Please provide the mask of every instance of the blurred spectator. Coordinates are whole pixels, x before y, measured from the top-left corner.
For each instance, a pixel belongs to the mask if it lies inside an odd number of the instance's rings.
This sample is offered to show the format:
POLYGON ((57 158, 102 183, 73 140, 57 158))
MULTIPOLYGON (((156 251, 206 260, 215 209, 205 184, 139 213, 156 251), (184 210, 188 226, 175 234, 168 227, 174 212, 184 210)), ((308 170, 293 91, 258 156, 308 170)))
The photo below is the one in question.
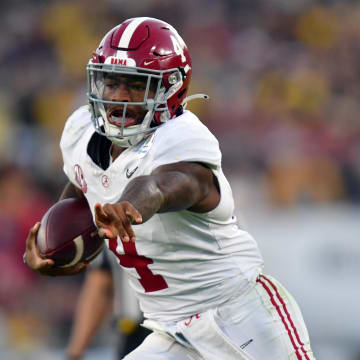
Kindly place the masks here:
POLYGON ((22 294, 32 285, 32 281, 37 281, 37 277, 33 276, 22 263, 22 256, 24 252, 24 241, 30 228, 34 225, 36 221, 39 221, 48 208, 50 203, 46 195, 33 184, 28 173, 24 170, 12 164, 7 164, 0 167, 0 222, 2 230, 2 234, 0 244, 0 256, 1 262, 7 270, 6 275, 0 278, 0 306, 9 308, 18 306, 18 302, 23 302, 22 294))
POLYGON ((3 319, 8 327, 8 339, 7 346, 15 346, 26 350, 34 345, 35 338, 40 339, 44 337, 44 328, 38 318, 28 307, 27 299, 23 294, 31 294, 39 283, 39 278, 30 272, 23 263, 22 258, 24 251, 24 240, 31 226, 37 221, 39 221, 51 203, 46 195, 37 187, 30 175, 26 170, 11 163, 0 166, 0 224, 2 231, 0 243, 0 261, 4 270, 3 274, 0 278, 0 315, 3 311, 3 319))

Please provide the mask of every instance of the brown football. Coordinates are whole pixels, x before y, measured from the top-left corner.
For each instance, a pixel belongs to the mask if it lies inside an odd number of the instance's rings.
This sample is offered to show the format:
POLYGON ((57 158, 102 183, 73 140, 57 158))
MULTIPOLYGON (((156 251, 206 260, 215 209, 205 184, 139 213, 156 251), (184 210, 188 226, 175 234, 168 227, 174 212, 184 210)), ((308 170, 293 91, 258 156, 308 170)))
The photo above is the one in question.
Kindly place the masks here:
POLYGON ((90 209, 85 198, 80 199, 72 198, 59 201, 50 208, 42 218, 40 228, 37 235, 37 244, 40 251, 40 257, 53 259, 56 267, 69 267, 83 261, 89 262, 97 256, 102 249, 104 242, 98 235, 97 229, 94 223, 90 209))

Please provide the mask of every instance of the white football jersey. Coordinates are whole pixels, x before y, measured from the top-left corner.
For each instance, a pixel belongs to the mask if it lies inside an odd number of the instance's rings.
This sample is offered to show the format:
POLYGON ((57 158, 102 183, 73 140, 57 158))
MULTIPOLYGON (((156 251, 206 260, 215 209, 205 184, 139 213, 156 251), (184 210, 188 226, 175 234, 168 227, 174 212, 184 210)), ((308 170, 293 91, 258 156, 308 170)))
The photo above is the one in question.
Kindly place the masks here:
POLYGON ((144 224, 134 225, 137 243, 123 243, 118 239, 108 240, 108 246, 116 255, 120 264, 127 272, 130 284, 137 294, 145 317, 161 321, 173 321, 180 320, 218 305, 243 291, 254 282, 262 267, 263 262, 256 243, 247 232, 238 228, 234 210, 234 202, 230 186, 221 169, 221 154, 217 140, 192 112, 186 111, 180 116, 165 123, 136 146, 128 148, 105 169, 96 164, 88 152, 89 141, 95 136, 101 136, 95 133, 88 108, 84 106, 73 113, 66 123, 60 144, 63 156, 65 173, 73 184, 82 189, 93 213, 95 203, 117 203, 126 185, 137 176, 150 174, 153 170, 162 165, 182 161, 205 163, 212 170, 218 179, 221 196, 220 202, 214 210, 203 214, 187 211, 172 212, 156 214, 144 224))

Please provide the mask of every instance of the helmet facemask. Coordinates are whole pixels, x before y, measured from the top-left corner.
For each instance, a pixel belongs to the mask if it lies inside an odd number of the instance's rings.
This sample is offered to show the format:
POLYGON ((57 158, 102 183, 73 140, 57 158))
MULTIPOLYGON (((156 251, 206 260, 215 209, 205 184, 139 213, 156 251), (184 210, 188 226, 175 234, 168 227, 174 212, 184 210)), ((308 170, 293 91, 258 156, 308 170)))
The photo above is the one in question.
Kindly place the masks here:
POLYGON ((137 144, 148 134, 152 132, 159 126, 170 118, 170 114, 167 101, 183 85, 182 75, 179 69, 159 70, 154 70, 134 67, 94 63, 90 61, 87 67, 88 77, 88 98, 92 114, 92 118, 96 131, 110 139, 115 144, 122 147, 128 147, 137 144), (106 81, 109 77, 125 79, 120 81, 128 79, 131 87, 131 79, 137 78, 143 85, 143 95, 135 101, 114 101, 111 99, 106 99, 105 91, 106 81), (142 113, 141 112, 145 114, 142 119, 137 119, 136 123, 129 125, 129 118, 136 117, 131 115, 142 113), (166 77, 170 86, 166 91, 163 81, 166 77), (109 118, 110 109, 115 110, 109 118))

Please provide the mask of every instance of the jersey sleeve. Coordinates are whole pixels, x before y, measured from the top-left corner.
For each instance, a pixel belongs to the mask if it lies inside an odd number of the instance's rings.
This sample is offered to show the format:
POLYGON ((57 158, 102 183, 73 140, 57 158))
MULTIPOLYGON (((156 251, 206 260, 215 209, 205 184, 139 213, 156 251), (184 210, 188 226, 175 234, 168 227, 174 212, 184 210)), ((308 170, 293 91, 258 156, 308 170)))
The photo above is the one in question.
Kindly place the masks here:
POLYGON ((86 131, 91 123, 91 115, 89 111, 88 106, 83 106, 78 109, 67 119, 61 138, 60 143, 60 147, 63 159, 63 169, 68 178, 75 186, 79 186, 76 182, 74 172, 71 165, 71 160, 75 155, 77 145, 86 131))
POLYGON ((162 165, 184 161, 191 162, 199 162, 204 164, 214 170, 218 170, 221 165, 221 154, 218 141, 215 137, 199 119, 193 113, 187 112, 179 118, 171 120, 158 129, 155 134, 154 147, 153 170, 162 165))

